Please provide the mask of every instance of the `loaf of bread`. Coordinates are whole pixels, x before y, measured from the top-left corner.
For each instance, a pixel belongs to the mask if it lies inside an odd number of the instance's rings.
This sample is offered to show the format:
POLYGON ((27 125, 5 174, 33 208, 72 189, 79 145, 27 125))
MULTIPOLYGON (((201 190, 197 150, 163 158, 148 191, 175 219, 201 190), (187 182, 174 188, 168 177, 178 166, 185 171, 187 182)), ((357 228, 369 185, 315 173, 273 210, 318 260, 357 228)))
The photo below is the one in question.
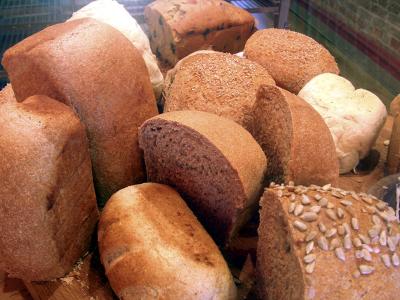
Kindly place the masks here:
POLYGON ((261 84, 266 84, 275 85, 274 81, 265 69, 256 63, 246 59, 240 58, 232 54, 209 51, 207 52, 199 51, 179 61, 175 68, 169 71, 166 77, 164 93, 165 102, 164 111, 189 110, 197 110, 204 111, 228 118, 247 128, 249 123, 252 118, 252 112, 256 97, 257 90, 261 84))
POLYGON ((139 145, 143 149, 147 173, 149 181, 167 184, 176 188, 184 198, 207 230, 219 244, 223 245, 227 243, 244 222, 248 219, 259 198, 267 164, 265 156, 260 147, 248 132, 235 122, 209 113, 197 111, 176 111, 162 114, 146 121, 139 129, 139 145))
POLYGON ((96 191, 101 204, 105 202, 114 192, 133 183, 145 180, 141 154, 137 141, 138 126, 145 120, 157 114, 156 104, 147 69, 141 55, 121 33, 109 25, 87 18, 51 26, 27 38, 6 51, 2 61, 11 81, 17 100, 20 101, 31 95, 40 94, 49 96, 70 106, 77 112, 82 122, 86 125, 90 146, 96 191))
POLYGON ((141 54, 146 64, 147 69, 149 73, 155 95, 158 98, 161 94, 163 86, 163 76, 158 66, 156 58, 152 52, 151 53, 150 44, 148 38, 134 18, 129 13, 124 7, 124 6, 113 0, 97 0, 90 3, 74 13, 68 21, 85 18, 89 17, 105 23, 115 28, 125 35, 141 54))
POLYGON ((322 116, 330 130, 336 146, 336 151, 340 166, 340 173, 347 173, 356 167, 360 159, 365 158, 374 144, 385 122, 387 114, 386 107, 378 97, 369 91, 362 89, 355 89, 351 82, 344 78, 334 74, 326 73, 315 77, 305 85, 299 93, 299 96, 305 100, 322 116))
POLYGON ((392 174, 399 173, 400 171, 400 116, 398 115, 397 115, 394 120, 392 130, 387 156, 387 170, 388 174, 392 174))
POLYGON ((293 93, 297 94, 304 85, 315 76, 322 73, 333 73, 338 74, 339 70, 335 60, 328 50, 311 38, 300 33, 282 29, 266 29, 255 32, 249 39, 246 44, 244 52, 245 57, 258 63, 267 69, 269 73, 275 80, 277 85, 293 93))
POLYGON ((218 248, 176 191, 165 185, 153 183, 145 183, 122 189, 113 195, 103 210, 99 224, 98 235, 100 255, 112 288, 120 299, 128 300, 145 299, 205 299, 232 300, 236 299, 236 288, 227 265, 218 248))
POLYGON ((241 51, 243 49, 246 42, 254 30, 254 18, 248 12, 221 0, 157 0, 149 4, 145 9, 145 17, 149 29, 150 43, 153 53, 156 53, 157 57, 173 65, 180 59, 195 51, 205 49, 212 49, 218 51, 234 53, 241 51))
POLYGON ((33 96, 20 103, 16 102, 10 85, 0 93, 0 175, 0 192, 2 196, 0 203, 0 268, 15 277, 30 281, 51 280, 62 276, 71 270, 74 264, 87 249, 98 219, 98 213, 91 171, 91 165, 85 128, 69 107, 45 96, 33 96))
POLYGON ((308 103, 291 93, 275 86, 262 86, 257 93, 257 99, 253 109, 254 113, 253 124, 249 127, 252 134, 262 148, 268 159, 267 179, 277 182, 286 182, 293 181, 302 185, 336 183, 339 175, 338 163, 335 153, 335 146, 328 128, 321 117, 308 103))
POLYGON ((327 186, 284 186, 276 185, 265 191, 261 201, 262 208, 260 214, 259 238, 257 253, 257 265, 258 285, 261 299, 344 299, 348 300, 369 299, 378 299, 387 300, 398 299, 400 284, 400 271, 399 226, 393 209, 384 202, 365 194, 358 194, 327 186))

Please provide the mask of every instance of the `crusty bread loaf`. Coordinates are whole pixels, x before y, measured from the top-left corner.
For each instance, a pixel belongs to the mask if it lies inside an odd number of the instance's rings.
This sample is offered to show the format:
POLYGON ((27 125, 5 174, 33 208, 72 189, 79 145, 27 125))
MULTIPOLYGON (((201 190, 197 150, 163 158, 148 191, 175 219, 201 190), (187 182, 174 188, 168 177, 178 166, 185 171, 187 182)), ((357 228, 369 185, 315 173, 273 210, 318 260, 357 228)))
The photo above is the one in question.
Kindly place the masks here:
POLYGON ((305 100, 319 113, 326 123, 330 130, 336 147, 336 152, 339 162, 339 169, 340 173, 347 173, 354 169, 357 165, 360 159, 364 158, 368 155, 378 136, 381 129, 385 122, 387 114, 386 107, 378 97, 369 91, 362 89, 356 89, 350 81, 343 77, 329 73, 325 73, 316 76, 307 83, 301 90, 298 95, 305 100))
POLYGON ((236 289, 228 267, 217 247, 213 241, 176 191, 165 185, 153 183, 145 183, 122 189, 113 195, 105 207, 101 216, 98 232, 99 246, 101 260, 105 267, 106 274, 114 291, 120 299, 203 299, 234 300, 236 295, 236 289))
POLYGON ((139 129, 139 145, 143 149, 147 173, 149 181, 167 184, 176 188, 184 198, 205 227, 219 244, 225 244, 248 218, 259 198, 266 166, 266 159, 260 147, 248 132, 235 122, 209 113, 197 111, 177 111, 162 114, 146 121, 139 129))
POLYGON ((322 187, 276 186, 266 190, 261 201, 262 208, 260 214, 259 238, 257 253, 257 265, 258 283, 261 299, 344 299, 348 300, 371 299, 393 300, 398 298, 400 285, 400 271, 399 250, 400 230, 393 210, 385 203, 365 194, 358 194, 326 186, 322 187))
POLYGON ((274 79, 277 85, 293 93, 297 94, 304 85, 315 76, 322 73, 333 73, 338 74, 339 70, 335 60, 328 50, 311 38, 300 33, 282 29, 265 29, 256 32, 249 38, 245 46, 244 55, 249 59, 257 62, 267 69, 269 73, 274 79))
POLYGON ((88 248, 98 217, 98 213, 91 171, 91 166, 85 129, 71 109, 63 104, 44 96, 33 96, 18 104, 13 97, 11 86, 7 86, 0 96, 0 175, 0 192, 2 196, 0 203, 0 268, 6 271, 13 277, 17 277, 29 281, 50 280, 62 276, 71 270, 73 265, 88 248))
POLYGON ((166 77, 164 93, 165 103, 164 112, 179 110, 198 110, 213 113, 230 119, 247 128, 249 123, 252 118, 252 111, 256 98, 256 94, 258 89, 261 84, 268 84, 275 85, 274 81, 265 69, 256 63, 246 59, 240 58, 232 54, 209 51, 206 53, 200 51, 180 60, 173 70, 169 71, 166 77))
POLYGON ((157 99, 161 94, 163 86, 163 77, 157 63, 155 55, 151 52, 150 45, 148 38, 134 18, 129 13, 124 7, 123 5, 113 0, 97 0, 91 2, 74 13, 68 21, 89 17, 105 23, 111 25, 125 35, 141 54, 146 64, 147 69, 149 73, 155 95, 157 99))
POLYGON ((241 51, 254 29, 254 18, 248 12, 221 0, 205 0, 197 1, 175 0, 157 0, 149 4, 145 9, 145 16, 147 24, 149 28, 150 42, 153 53, 156 53, 157 57, 173 65, 180 59, 195 51, 205 49, 212 49, 218 51, 234 53, 241 51))
POLYGON ((397 115, 394 120, 392 130, 387 156, 387 170, 389 174, 394 174, 399 172, 400 170, 400 115, 397 115))
POLYGON ((81 19, 51 26, 27 38, 6 51, 2 61, 11 81, 17 100, 20 101, 31 95, 40 94, 47 95, 72 107, 86 126, 90 145, 96 191, 101 204, 107 200, 112 193, 130 184, 143 181, 145 177, 142 162, 142 158, 137 142, 137 128, 146 119, 157 114, 156 104, 147 70, 142 57, 129 41, 118 31, 110 26, 91 19, 81 19))
POLYGON ((256 102, 253 109, 254 113, 253 125, 250 126, 250 131, 262 148, 268 159, 268 179, 277 182, 286 182, 293 181, 302 185, 336 183, 339 175, 338 163, 335 152, 335 146, 328 128, 319 114, 305 101, 293 94, 275 86, 262 86, 258 92, 256 102))

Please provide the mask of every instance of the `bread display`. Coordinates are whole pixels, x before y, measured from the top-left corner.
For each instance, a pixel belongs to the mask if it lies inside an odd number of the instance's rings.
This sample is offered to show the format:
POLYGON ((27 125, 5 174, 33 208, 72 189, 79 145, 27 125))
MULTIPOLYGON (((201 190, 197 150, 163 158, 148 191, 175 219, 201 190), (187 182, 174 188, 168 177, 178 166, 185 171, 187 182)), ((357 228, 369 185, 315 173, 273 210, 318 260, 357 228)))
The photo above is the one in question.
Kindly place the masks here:
POLYGON ((254 108, 254 119, 250 131, 262 148, 268 159, 267 179, 277 182, 286 182, 293 181, 302 185, 336 183, 339 175, 338 163, 335 153, 335 146, 328 128, 319 114, 308 104, 303 100, 291 93, 275 86, 262 86, 257 93, 257 98, 254 108))
POLYGON ((146 67, 142 57, 129 41, 118 31, 110 26, 88 18, 51 26, 27 38, 6 51, 2 61, 11 81, 17 100, 20 101, 31 95, 40 94, 47 95, 72 107, 86 126, 88 136, 93 167, 96 192, 101 204, 107 200, 110 195, 121 188, 137 182, 142 182, 145 178, 142 162, 142 156, 137 143, 137 128, 146 119, 157 114, 156 103, 146 67))
POLYGON ((218 51, 234 53, 242 51, 247 40, 254 30, 254 18, 250 13, 222 0, 203 0, 199 1, 187 0, 156 0, 148 5, 145 9, 145 16, 149 31, 150 44, 153 52, 159 59, 167 62, 173 66, 180 59, 195 51, 205 49, 212 49, 218 51))
POLYGON ((204 111, 228 118, 247 128, 252 118, 253 108, 256 98, 256 94, 258 89, 261 84, 268 84, 275 85, 274 81, 265 69, 258 64, 231 54, 209 51, 205 53, 200 51, 193 54, 183 59, 171 70, 167 73, 164 92, 165 103, 164 108, 164 112, 179 110, 195 110, 204 111))
POLYGON ((124 188, 113 195, 103 210, 99 224, 98 235, 101 260, 105 267, 106 273, 113 289, 120 299, 209 299, 232 300, 236 299, 236 288, 231 274, 218 248, 183 200, 175 190, 165 185, 153 183, 147 183, 124 188))
POLYGON ((89 17, 105 23, 113 27, 123 33, 141 54, 146 64, 147 69, 149 73, 154 92, 157 98, 161 95, 163 84, 163 77, 158 66, 156 58, 152 52, 151 53, 150 44, 148 38, 134 18, 129 13, 124 7, 124 6, 113 0, 97 0, 90 3, 74 13, 68 21, 85 18, 89 17))
POLYGON ((257 253, 257 268, 260 299, 364 299, 397 299, 400 279, 399 264, 399 248, 400 232, 398 223, 393 209, 384 202, 364 193, 358 194, 327 186, 283 186, 276 185, 266 190, 261 200, 262 208, 260 214, 259 239, 257 253))
POLYGON ((267 161, 260 147, 248 132, 235 122, 209 113, 197 111, 176 111, 159 115, 148 120, 139 129, 139 145, 143 149, 148 179, 152 182, 164 183, 176 188, 208 231, 219 244, 226 244, 240 227, 249 217, 258 199, 267 165, 267 161))
POLYGON ((245 57, 258 63, 267 69, 269 73, 274 79, 277 85, 295 94, 299 92, 307 82, 317 75, 323 73, 330 73, 339 74, 339 70, 335 60, 328 50, 311 38, 303 34, 288 30, 280 29, 264 29, 256 32, 249 38, 246 44, 244 52, 245 57))
POLYGON ((91 166, 85 129, 71 109, 65 105, 45 96, 32 96, 20 103, 16 102, 10 85, 0 92, 0 175, 0 192, 2 196, 0 203, 0 269, 7 271, 11 276, 30 281, 51 280, 62 276, 71 270, 77 259, 86 252, 98 219, 98 213, 91 171, 91 166))
POLYGON ((340 168, 340 173, 345 173, 350 171, 356 167, 360 159, 365 158, 374 144, 380 131, 384 124, 387 114, 386 107, 378 97, 369 91, 362 89, 355 89, 351 82, 344 78, 334 74, 325 73, 317 76, 305 85, 299 93, 299 96, 308 102, 322 116, 330 130, 336 146, 336 152, 339 160, 340 168))

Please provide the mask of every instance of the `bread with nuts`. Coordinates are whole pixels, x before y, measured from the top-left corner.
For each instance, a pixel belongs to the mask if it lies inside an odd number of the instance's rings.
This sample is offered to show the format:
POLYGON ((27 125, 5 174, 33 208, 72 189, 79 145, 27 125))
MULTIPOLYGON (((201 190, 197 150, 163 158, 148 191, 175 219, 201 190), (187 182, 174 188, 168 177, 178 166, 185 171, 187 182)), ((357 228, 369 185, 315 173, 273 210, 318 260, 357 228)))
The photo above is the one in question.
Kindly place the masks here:
POLYGON ((399 225, 393 209, 384 202, 364 193, 358 194, 331 187, 330 185, 322 186, 282 186, 274 184, 264 192, 261 203, 262 207, 260 214, 259 240, 257 252, 257 274, 261 299, 393 299, 397 299, 400 285, 400 249, 399 245, 400 235, 399 225))

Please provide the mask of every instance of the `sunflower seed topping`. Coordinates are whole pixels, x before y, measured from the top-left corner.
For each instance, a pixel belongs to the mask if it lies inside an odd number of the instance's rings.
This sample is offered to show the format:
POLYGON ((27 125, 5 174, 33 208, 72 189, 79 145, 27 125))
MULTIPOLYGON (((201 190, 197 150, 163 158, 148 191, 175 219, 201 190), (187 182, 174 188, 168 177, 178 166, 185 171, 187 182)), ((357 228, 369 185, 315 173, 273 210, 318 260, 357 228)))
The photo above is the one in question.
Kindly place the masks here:
POLYGON ((369 214, 373 214, 377 212, 377 209, 375 207, 371 206, 366 206, 366 209, 369 214))
POLYGON ((308 227, 307 225, 302 222, 298 220, 296 220, 293 222, 293 226, 300 231, 306 231, 308 227))
POLYGON ((350 194, 353 199, 357 201, 361 200, 360 199, 358 195, 354 192, 351 192, 350 194))
POLYGON ((328 201, 327 198, 321 198, 319 201, 319 205, 322 207, 326 207, 328 205, 328 201))
POLYGON ((321 206, 317 205, 315 205, 311 207, 310 210, 310 211, 316 213, 317 215, 320 211, 321 209, 321 206))
POLYGON ((372 222, 376 225, 380 225, 382 224, 381 220, 378 216, 374 214, 372 217, 372 222))
POLYGON ((353 217, 351 220, 352 228, 355 230, 359 230, 359 224, 358 219, 353 217))
POLYGON ((304 257, 303 259, 306 264, 309 264, 315 261, 316 257, 316 255, 314 254, 309 254, 305 256, 304 257))
POLYGON ((333 238, 335 239, 332 239, 330 243, 329 250, 333 250, 339 247, 340 247, 341 243, 340 245, 340 240, 337 238, 333 238))
POLYGON ((318 226, 321 233, 325 233, 327 229, 325 225, 321 222, 317 224, 319 225, 318 226))
POLYGON ((354 239, 353 237, 353 243, 354 247, 359 248, 362 246, 362 242, 359 238, 355 237, 354 239))
POLYGON ((362 250, 356 250, 355 253, 355 257, 358 259, 364 258, 363 257, 364 254, 362 250))
POLYGON ((309 205, 311 202, 310 198, 306 195, 304 194, 303 193, 301 201, 303 205, 309 205))
POLYGON ((388 238, 387 239, 387 244, 389 248, 390 251, 393 252, 396 250, 396 244, 395 237, 391 236, 388 238))
POLYGON ((371 241, 370 241, 369 237, 366 236, 362 234, 359 234, 359 237, 364 244, 370 244, 371 241))
POLYGON ((380 202, 376 203, 376 207, 381 211, 385 210, 387 206, 387 203, 386 202, 378 201, 380 202))
POLYGON ((301 215, 302 214, 304 210, 304 206, 301 204, 297 204, 294 210, 294 215, 297 216, 301 215))
POLYGON ((348 250, 352 248, 352 244, 350 235, 347 234, 344 238, 343 242, 344 244, 344 248, 348 250))
POLYGON ((345 206, 352 206, 353 203, 351 201, 347 200, 341 200, 340 203, 345 206))
POLYGON ((316 231, 312 231, 308 233, 305 238, 305 241, 308 242, 312 241, 317 235, 317 232, 316 231))
POLYGON ((369 230, 368 229, 368 234, 370 237, 372 239, 378 236, 380 231, 380 228, 374 226, 374 227, 369 230))
POLYGON ((316 220, 317 220, 318 216, 316 213, 312 212, 305 212, 301 217, 302 220, 308 222, 312 222, 316 220))
POLYGON ((337 216, 340 220, 341 219, 344 217, 344 212, 342 208, 338 207, 337 210, 337 216))
POLYGON ((295 209, 296 205, 294 202, 292 202, 289 204, 288 211, 289 213, 293 213, 295 209))
POLYGON ((342 199, 343 197, 344 196, 339 193, 335 191, 333 191, 332 190, 331 195, 337 198, 342 199))
POLYGON ((296 198, 295 194, 291 194, 290 199, 291 202, 293 202, 297 199, 296 198))
POLYGON ((373 261, 372 260, 372 257, 370 253, 367 249, 364 249, 362 250, 363 254, 363 259, 369 262, 373 261))
POLYGON ((390 266, 391 268, 391 260, 389 255, 388 254, 384 254, 382 255, 381 256, 382 262, 383 262, 385 266, 389 268, 390 266))
POLYGON ((339 247, 335 249, 335 253, 337 258, 343 261, 345 261, 345 254, 343 248, 339 247))
POLYGON ((367 197, 362 197, 362 200, 368 204, 372 205, 373 203, 372 199, 367 197))
POLYGON ((335 207, 333 203, 329 202, 328 201, 327 208, 329 209, 333 209, 335 207))
POLYGON ((398 253, 394 253, 392 256, 392 264, 396 267, 398 267, 400 264, 400 260, 398 255, 396 254, 398 253))
POLYGON ((337 220, 335 212, 331 209, 327 209, 326 212, 327 216, 332 220, 335 221, 337 220))
POLYGON ((337 230, 336 228, 332 228, 328 230, 325 235, 327 238, 330 238, 336 235, 337 231, 337 230))
POLYGON ((307 243, 306 248, 306 254, 310 254, 312 251, 314 247, 314 241, 311 241, 307 243))
POLYGON ((322 250, 327 251, 328 249, 329 248, 327 239, 323 236, 321 236, 318 240, 318 242, 317 240, 318 245, 322 250))
POLYGON ((306 265, 305 270, 307 274, 309 274, 313 273, 313 272, 315 268, 315 263, 316 265, 315 261, 312 262, 306 265))
POLYGON ((366 244, 363 244, 362 247, 364 249, 371 253, 374 251, 373 248, 366 244))
POLYGON ((327 184, 323 186, 322 189, 323 191, 327 191, 331 189, 331 184, 327 184))
POLYGON ((341 237, 342 236, 345 234, 345 229, 343 225, 339 225, 338 228, 338 233, 341 237))
POLYGON ((320 201, 322 198, 323 197, 319 194, 315 194, 314 197, 317 201, 320 201))
POLYGON ((379 239, 379 244, 382 246, 386 246, 387 244, 387 236, 386 231, 387 230, 383 229, 380 234, 379 239))
POLYGON ((374 267, 367 265, 359 265, 359 270, 362 275, 367 275, 373 273, 374 269, 374 267))

